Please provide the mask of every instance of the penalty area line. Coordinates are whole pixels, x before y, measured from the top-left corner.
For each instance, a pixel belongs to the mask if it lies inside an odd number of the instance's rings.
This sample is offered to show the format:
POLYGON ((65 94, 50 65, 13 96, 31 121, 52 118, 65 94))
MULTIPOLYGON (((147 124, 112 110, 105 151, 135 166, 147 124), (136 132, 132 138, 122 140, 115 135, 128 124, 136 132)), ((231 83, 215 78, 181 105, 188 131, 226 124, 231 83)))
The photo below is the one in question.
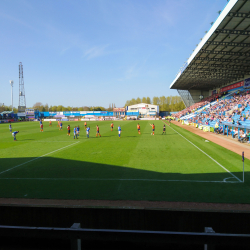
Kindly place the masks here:
POLYGON ((197 146, 186 138, 181 134, 171 127, 169 127, 182 137, 195 147, 204 154, 208 157, 213 161, 227 172, 230 174, 240 182, 244 182, 241 180, 227 169, 222 165, 210 156, 197 146))
MULTIPOLYGON (((151 179, 120 179, 104 178, 106 179, 98 178, 0 178, 0 180, 32 180, 51 181, 137 181, 156 182, 186 182, 205 183, 240 183, 237 181, 226 181, 227 178, 222 181, 215 181, 189 180, 169 180, 151 179)), ((234 177, 229 177, 232 178, 234 177)))
POLYGON ((21 166, 36 160, 46 156, 54 153, 58 151, 62 150, 66 148, 74 145, 80 142, 76 142, 74 143, 69 145, 58 149, 43 155, 39 157, 37 157, 31 160, 25 162, 14 167, 8 169, 1 172, 0 171, 0 175, 4 173, 14 169, 21 166))

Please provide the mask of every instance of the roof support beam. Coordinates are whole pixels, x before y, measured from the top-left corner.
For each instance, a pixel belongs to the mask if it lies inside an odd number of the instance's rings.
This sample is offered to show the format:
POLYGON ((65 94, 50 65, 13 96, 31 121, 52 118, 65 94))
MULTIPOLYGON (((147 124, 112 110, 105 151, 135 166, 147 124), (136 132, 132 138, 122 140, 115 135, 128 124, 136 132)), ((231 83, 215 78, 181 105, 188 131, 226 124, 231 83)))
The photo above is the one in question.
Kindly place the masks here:
MULTIPOLYGON (((198 66, 205 67, 203 66, 212 67, 224 69, 232 69, 237 70, 237 69, 246 71, 249 70, 250 70, 250 64, 249 66, 239 65, 229 65, 219 64, 215 64, 199 63, 192 63, 186 68, 189 69, 189 67, 196 66, 198 66)), ((196 69, 198 68, 193 68, 196 69)))
POLYGON ((211 41, 207 41, 205 45, 215 45, 219 46, 217 45, 226 46, 241 47, 250 47, 250 43, 244 43, 228 42, 223 42, 211 41))
MULTIPOLYGON (((234 80, 239 79, 245 78, 243 77, 245 76, 235 75, 231 75, 233 74, 229 75, 221 76, 217 75, 216 78, 219 79, 227 79, 231 80, 236 79, 234 80)), ((214 79, 214 76, 210 75, 189 75, 189 78, 194 78, 198 80, 199 79, 214 79)))
POLYGON ((203 72, 208 72, 215 73, 213 72, 219 73, 223 73, 228 74, 226 73, 243 74, 250 75, 250 69, 243 71, 245 70, 239 70, 225 69, 227 70, 223 69, 218 69, 202 68, 189 68, 188 67, 187 72, 191 71, 189 72, 196 72, 194 71, 203 72))
POLYGON ((206 61, 214 61, 221 62, 236 63, 250 63, 250 60, 246 60, 234 59, 235 60, 231 59, 225 59, 217 58, 201 57, 198 57, 193 59, 197 60, 206 61))
POLYGON ((227 16, 232 17, 239 17, 246 18, 250 18, 250 14, 248 13, 233 12, 229 12, 227 15, 227 16))
POLYGON ((244 30, 237 30, 231 29, 233 30, 229 29, 217 29, 215 32, 215 34, 222 33, 222 34, 226 34, 231 35, 229 34, 240 35, 250 35, 250 31, 244 30))
POLYGON ((237 52, 223 51, 207 50, 201 49, 200 52, 210 54, 215 54, 224 55, 239 56, 250 56, 250 53, 243 53, 237 52))
POLYGON ((233 74, 229 73, 229 74, 218 73, 214 72, 215 73, 205 72, 193 72, 188 75, 190 76, 195 76, 199 78, 200 77, 207 76, 204 78, 210 77, 215 78, 213 77, 220 78, 234 78, 232 77, 240 78, 244 78, 244 74, 233 74))

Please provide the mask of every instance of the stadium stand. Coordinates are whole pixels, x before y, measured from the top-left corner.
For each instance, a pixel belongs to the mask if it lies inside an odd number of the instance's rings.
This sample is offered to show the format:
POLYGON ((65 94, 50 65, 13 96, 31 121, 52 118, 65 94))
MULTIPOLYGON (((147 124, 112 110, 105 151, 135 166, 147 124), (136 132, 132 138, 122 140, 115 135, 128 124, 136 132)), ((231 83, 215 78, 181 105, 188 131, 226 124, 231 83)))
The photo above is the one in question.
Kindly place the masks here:
POLYGON ((211 96, 211 102, 206 101, 200 102, 185 110, 173 115, 177 119, 185 121, 189 124, 191 123, 199 125, 205 125, 213 128, 214 132, 227 135, 230 134, 234 138, 238 138, 240 142, 248 141, 247 136, 250 130, 250 94, 249 90, 243 90, 232 91, 230 94, 226 93, 215 100, 211 96), (227 127, 229 127, 229 131, 227 131, 227 127))

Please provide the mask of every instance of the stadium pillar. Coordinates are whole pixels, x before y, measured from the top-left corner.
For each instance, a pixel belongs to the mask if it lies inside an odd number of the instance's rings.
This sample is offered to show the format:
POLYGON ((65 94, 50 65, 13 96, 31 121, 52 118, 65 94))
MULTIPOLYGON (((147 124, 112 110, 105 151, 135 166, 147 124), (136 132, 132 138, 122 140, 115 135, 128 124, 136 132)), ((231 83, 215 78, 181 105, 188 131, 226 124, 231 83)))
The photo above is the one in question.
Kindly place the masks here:
MULTIPOLYGON (((73 238, 71 240, 71 250, 81 250, 81 239, 73 238)), ((76 229, 81 228, 81 224, 79 223, 74 223, 71 227, 71 229, 76 229)))

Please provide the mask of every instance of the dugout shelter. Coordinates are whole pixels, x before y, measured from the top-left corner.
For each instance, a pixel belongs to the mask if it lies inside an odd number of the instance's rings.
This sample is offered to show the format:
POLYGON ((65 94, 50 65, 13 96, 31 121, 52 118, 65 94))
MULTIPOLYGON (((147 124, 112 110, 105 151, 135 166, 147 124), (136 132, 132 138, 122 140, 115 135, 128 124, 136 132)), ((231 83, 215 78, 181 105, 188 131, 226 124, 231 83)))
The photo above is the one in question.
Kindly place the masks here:
POLYGON ((169 89, 177 89, 186 107, 188 107, 211 95, 222 92, 226 86, 237 86, 238 82, 243 87, 248 88, 250 85, 250 72, 250 1, 246 0, 230 0, 220 14, 216 21, 212 25, 210 29, 196 46, 187 62, 182 66, 173 82, 172 82, 169 89))

